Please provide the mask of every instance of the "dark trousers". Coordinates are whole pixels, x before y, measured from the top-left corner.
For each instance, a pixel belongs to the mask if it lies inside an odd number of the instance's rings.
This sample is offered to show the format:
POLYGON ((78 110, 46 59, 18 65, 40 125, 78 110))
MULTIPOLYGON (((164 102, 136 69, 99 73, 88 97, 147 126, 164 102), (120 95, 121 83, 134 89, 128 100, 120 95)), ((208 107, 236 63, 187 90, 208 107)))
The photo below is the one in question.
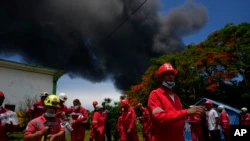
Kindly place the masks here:
POLYGON ((210 130, 211 140, 212 141, 221 141, 220 130, 210 130))
POLYGON ((105 133, 107 140, 108 141, 112 141, 111 138, 110 128, 108 124, 106 124, 105 127, 105 133))

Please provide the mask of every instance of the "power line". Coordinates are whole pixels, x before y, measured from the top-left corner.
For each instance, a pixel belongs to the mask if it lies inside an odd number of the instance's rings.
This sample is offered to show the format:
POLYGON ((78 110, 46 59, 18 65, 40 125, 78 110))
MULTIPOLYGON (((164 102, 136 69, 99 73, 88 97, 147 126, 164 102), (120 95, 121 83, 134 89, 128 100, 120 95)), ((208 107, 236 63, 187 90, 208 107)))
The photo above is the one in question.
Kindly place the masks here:
POLYGON ((110 33, 104 38, 105 39, 101 41, 100 44, 101 45, 115 32, 129 19, 130 19, 130 17, 136 13, 147 1, 148 0, 143 0, 145 1, 141 3, 128 17, 124 20, 110 33))

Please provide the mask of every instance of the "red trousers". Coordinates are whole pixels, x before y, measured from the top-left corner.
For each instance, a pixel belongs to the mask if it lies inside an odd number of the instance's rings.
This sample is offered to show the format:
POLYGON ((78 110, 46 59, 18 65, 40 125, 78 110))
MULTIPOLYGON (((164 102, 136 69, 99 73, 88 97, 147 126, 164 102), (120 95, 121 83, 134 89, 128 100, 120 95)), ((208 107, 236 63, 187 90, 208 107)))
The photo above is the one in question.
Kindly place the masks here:
POLYGON ((83 141, 85 137, 85 125, 81 123, 78 124, 71 127, 74 129, 71 133, 71 141, 83 141))
POLYGON ((96 141, 105 141, 105 137, 104 133, 105 135, 104 130, 104 126, 101 126, 97 128, 99 132, 95 131, 94 132, 95 136, 94 134, 95 140, 96 141))
POLYGON ((199 141, 203 141, 203 137, 202 128, 201 130, 200 126, 196 126, 192 127, 191 125, 191 133, 192 141, 197 141, 197 137, 199 141))
POLYGON ((224 128, 223 131, 224 129, 223 136, 224 134, 225 141, 230 141, 230 128, 224 128))
POLYGON ((90 135, 90 139, 94 139, 95 137, 95 133, 93 132, 95 132, 93 127, 91 127, 90 135))

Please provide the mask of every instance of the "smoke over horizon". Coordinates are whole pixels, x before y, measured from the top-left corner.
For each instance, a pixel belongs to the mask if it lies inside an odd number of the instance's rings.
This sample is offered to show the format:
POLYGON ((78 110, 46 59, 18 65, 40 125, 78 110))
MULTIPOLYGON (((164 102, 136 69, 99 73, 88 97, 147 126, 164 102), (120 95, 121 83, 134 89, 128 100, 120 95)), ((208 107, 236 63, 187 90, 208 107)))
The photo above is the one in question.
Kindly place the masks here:
POLYGON ((11 1, 4 1, 0 6, 1 17, 0 30, 0 54, 5 54, 10 56, 13 54, 18 54, 22 56, 25 62, 61 69, 68 71, 71 77, 81 77, 92 82, 100 82, 111 77, 117 89, 122 91, 126 90, 132 85, 139 83, 142 75, 148 67, 152 57, 157 57, 161 55, 183 50, 184 46, 182 39, 185 36, 190 35, 198 31, 207 23, 208 17, 207 10, 204 6, 188 1, 182 5, 162 15, 158 14, 160 10, 160 0, 149 0, 126 22, 102 44, 100 44, 109 34, 141 4, 145 0, 94 0, 90 1, 86 0, 71 1, 65 0, 44 0, 30 1, 32 0, 20 1, 16 0, 15 2, 11 1))

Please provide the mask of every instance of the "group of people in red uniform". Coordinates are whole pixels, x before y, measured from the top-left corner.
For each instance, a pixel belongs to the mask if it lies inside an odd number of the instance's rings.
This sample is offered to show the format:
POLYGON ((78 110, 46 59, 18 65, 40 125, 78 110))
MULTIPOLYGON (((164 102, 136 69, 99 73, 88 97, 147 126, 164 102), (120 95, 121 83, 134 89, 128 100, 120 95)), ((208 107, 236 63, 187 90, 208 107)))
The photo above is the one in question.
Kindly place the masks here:
MULTIPOLYGON (((172 89, 175 85, 175 77, 178 73, 169 62, 160 66, 156 74, 156 78, 160 81, 162 85, 150 93, 148 100, 147 106, 145 107, 139 102, 136 107, 142 111, 142 117, 137 118, 136 113, 134 108, 130 106, 128 99, 124 99, 120 102, 122 109, 118 118, 117 129, 119 133, 120 141, 139 141, 136 124, 137 119, 141 120, 143 125, 143 141, 184 141, 185 120, 187 119, 191 127, 191 135, 193 141, 204 141, 204 135, 207 134, 212 141, 217 141, 221 140, 219 132, 220 127, 222 130, 226 141, 230 141, 230 120, 224 106, 220 104, 217 108, 217 111, 213 108, 213 102, 208 100, 203 104, 206 106, 191 106, 187 109, 183 109, 181 101, 178 95, 172 89), (204 117, 206 118, 207 133, 205 132, 201 122, 204 117), (217 112, 221 114, 219 116, 217 112)), ((32 104, 28 111, 31 117, 31 120, 28 124, 24 132, 24 141, 48 141, 65 141, 65 132, 71 132, 71 141, 83 141, 85 137, 86 124, 88 120, 88 114, 86 109, 82 107, 79 99, 74 99, 72 108, 68 108, 64 103, 67 99, 66 93, 60 93, 58 96, 45 92, 41 94, 41 100, 32 104), (71 119, 68 118, 70 115, 71 119)), ((105 141, 105 134, 106 134, 108 141, 111 141, 110 133, 107 132, 109 112, 105 107, 105 103, 98 107, 98 102, 94 100, 93 104, 94 110, 92 113, 92 120, 90 138, 89 136, 90 141, 105 141)), ((0 132, 1 136, 0 141, 7 141, 6 132, 16 129, 15 125, 6 123, 2 124, 0 119, 0 132)), ((247 108, 241 108, 241 112, 240 125, 250 125, 250 115, 247 108)), ((5 97, 3 92, 0 91, 0 114, 9 111, 1 106, 5 97)))

